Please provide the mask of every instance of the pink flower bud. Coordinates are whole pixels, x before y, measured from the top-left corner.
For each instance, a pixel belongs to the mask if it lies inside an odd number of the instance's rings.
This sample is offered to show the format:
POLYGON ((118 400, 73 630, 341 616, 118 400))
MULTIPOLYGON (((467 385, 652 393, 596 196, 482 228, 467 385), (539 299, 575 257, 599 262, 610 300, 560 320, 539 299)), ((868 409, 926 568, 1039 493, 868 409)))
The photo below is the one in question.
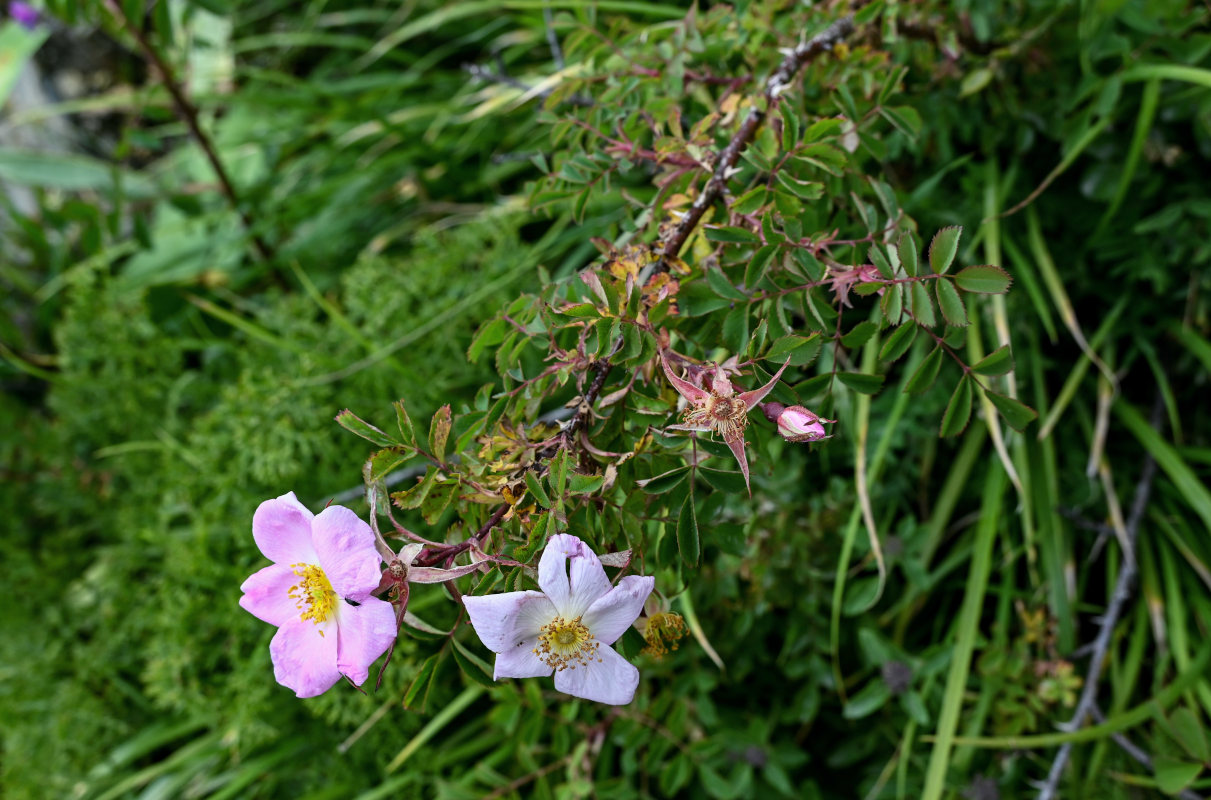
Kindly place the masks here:
POLYGON ((822 423, 836 421, 823 419, 802 406, 784 406, 779 403, 770 403, 762 405, 762 410, 769 419, 777 424, 779 432, 788 442, 809 442, 830 438, 822 423))

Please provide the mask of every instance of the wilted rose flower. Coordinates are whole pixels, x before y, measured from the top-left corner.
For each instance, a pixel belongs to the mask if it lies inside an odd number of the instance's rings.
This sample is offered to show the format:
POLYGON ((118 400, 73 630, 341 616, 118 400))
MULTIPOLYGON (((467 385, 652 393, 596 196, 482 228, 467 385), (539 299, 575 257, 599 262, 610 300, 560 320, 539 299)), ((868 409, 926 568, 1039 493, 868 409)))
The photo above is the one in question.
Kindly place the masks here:
POLYGON ((370 595, 378 586, 383 572, 371 527, 348 508, 332 505, 315 516, 290 493, 262 503, 254 514, 252 529, 259 550, 274 563, 252 575, 242 586, 241 606, 262 620, 280 628, 269 645, 276 680, 302 697, 318 696, 337 682, 343 674, 358 686, 367 679, 369 666, 386 651, 398 634, 393 605, 370 595))
POLYGON ((669 426, 669 430, 679 430, 718 433, 735 456, 748 487, 749 477, 744 431, 748 423, 748 414, 772 389, 789 363, 789 358, 766 385, 754 390, 737 392, 723 368, 715 366, 713 374, 703 378, 709 389, 700 387, 676 375, 662 353, 661 363, 667 377, 679 394, 686 399, 688 405, 683 415, 684 422, 669 426))
MULTIPOLYGON (((849 268, 834 267, 830 269, 827 279, 836 295, 838 301, 845 307, 851 307, 849 296, 850 291, 854 286, 864 283, 878 283, 884 280, 874 265, 860 265, 849 268)), ((881 295, 884 290, 880 288, 876 291, 881 295)))
POLYGON ((496 654, 493 679, 543 677, 553 674, 555 689, 574 696, 611 705, 624 705, 632 701, 639 681, 639 670, 610 647, 637 619, 655 583, 652 576, 626 576, 613 588, 599 559, 580 538, 562 533, 549 538, 538 567, 538 582, 542 591, 524 591, 462 598, 472 625, 484 645, 496 654))
POLYGON ((798 405, 788 406, 775 402, 762 404, 762 411, 770 421, 776 423, 779 433, 789 442, 810 442, 830 438, 822 423, 835 423, 835 420, 822 419, 808 409, 798 405))

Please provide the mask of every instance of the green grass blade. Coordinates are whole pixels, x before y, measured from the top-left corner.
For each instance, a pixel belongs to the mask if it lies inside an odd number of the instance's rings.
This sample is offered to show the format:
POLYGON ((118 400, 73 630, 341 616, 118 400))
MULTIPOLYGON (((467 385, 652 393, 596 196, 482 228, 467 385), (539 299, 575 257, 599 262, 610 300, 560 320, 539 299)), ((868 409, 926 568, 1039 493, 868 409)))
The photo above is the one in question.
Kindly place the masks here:
POLYGON ((1123 72, 1120 77, 1123 82, 1166 80, 1173 80, 1195 84, 1211 88, 1211 70, 1183 65, 1173 64, 1145 64, 1133 67, 1123 72))
POLYGON ((942 800, 953 748, 957 742, 955 736, 979 626, 980 617, 984 604, 991 564, 992 549, 1000 519, 1006 476, 1002 469, 993 463, 986 478, 982 500, 980 521, 976 529, 976 541, 956 634, 956 641, 944 691, 942 708, 925 778, 922 800, 942 800))
POLYGON ((1152 456, 1174 484, 1180 494, 1189 506, 1202 520, 1207 531, 1211 533, 1211 492, 1169 442, 1160 435, 1147 421, 1141 413, 1126 401, 1120 399, 1113 407, 1117 417, 1152 456))
POLYGON ((387 765, 385 772, 389 774, 395 771, 412 755, 450 722, 485 691, 483 687, 476 685, 468 687, 431 719, 404 747, 387 765))
POLYGON ((1147 136, 1152 127, 1159 99, 1160 83, 1159 78, 1153 78, 1145 85, 1135 128, 1115 194, 1110 205, 1107 209, 1097 227, 1094 238, 1105 228, 1118 210, 1126 194, 1139 162, 1147 136))
POLYGON ((1120 714, 1107 718, 1105 722, 1075 731, 1033 735, 988 737, 956 737, 953 744, 993 749, 1026 750, 1057 746, 1067 743, 1079 743, 1095 741, 1129 729, 1150 719, 1170 706, 1189 689, 1207 678, 1207 668, 1211 661, 1211 642, 1206 642, 1203 646, 1189 668, 1181 672, 1175 680, 1152 698, 1120 714))

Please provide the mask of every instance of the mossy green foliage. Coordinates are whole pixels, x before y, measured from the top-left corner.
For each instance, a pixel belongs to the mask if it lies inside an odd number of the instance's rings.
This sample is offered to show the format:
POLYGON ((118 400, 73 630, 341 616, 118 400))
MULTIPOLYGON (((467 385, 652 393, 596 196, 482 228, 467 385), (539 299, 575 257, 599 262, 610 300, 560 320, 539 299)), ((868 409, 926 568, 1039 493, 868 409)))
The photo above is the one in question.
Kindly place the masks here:
MULTIPOLYGON (((1122 561, 1107 491, 1127 513, 1145 453, 1161 465, 1136 550, 1141 578, 1119 624, 1099 690, 1099 709, 1151 758, 1143 767, 1102 732, 1076 746, 1059 796, 1146 796, 1207 788, 1207 620, 1211 619, 1206 375, 1211 365, 1205 161, 1211 157, 1211 46, 1205 9, 1185 2, 1039 3, 868 4, 854 40, 804 71, 746 153, 724 203, 756 224, 726 225, 721 204, 682 254, 691 268, 667 323, 697 358, 746 349, 770 373, 789 355, 794 382, 773 395, 841 420, 827 445, 789 445, 756 418, 748 429, 754 500, 731 470, 684 472, 686 438, 658 436, 620 469, 611 494, 572 470, 567 529, 604 547, 635 546, 693 632, 659 661, 631 634, 619 645, 643 673, 636 703, 617 712, 555 694, 539 679, 481 687, 473 658, 489 657, 465 628, 448 638, 406 631, 376 693, 342 685, 306 703, 273 683, 267 649, 272 629, 238 609, 239 584, 263 563, 248 530, 257 503, 291 490, 314 508, 360 484, 370 446, 332 422, 343 408, 387 429, 402 397, 423 440, 433 411, 449 403, 455 415, 448 451, 491 415, 495 396, 540 373, 548 337, 574 347, 573 321, 590 323, 589 353, 608 349, 629 298, 598 304, 573 272, 603 262, 592 240, 650 242, 689 178, 655 181, 725 144, 785 48, 833 20, 828 11, 772 2, 687 10, 659 3, 552 4, 568 74, 545 99, 470 77, 461 64, 478 63, 533 85, 555 72, 540 5, 328 5, 287 9, 261 2, 187 4, 183 19, 149 5, 147 31, 175 64, 208 57, 235 66, 232 91, 198 73, 197 100, 254 228, 273 253, 260 256, 201 155, 154 94, 126 112, 112 172, 50 157, 0 175, 34 187, 40 211, 5 222, 0 324, 0 553, 9 612, 0 616, 0 785, 6 797, 482 797, 942 797, 993 785, 1021 797, 1049 768, 1056 741, 1014 739, 1051 733, 1069 717, 1087 661, 1073 652, 1092 635, 1122 561), (886 277, 945 272, 947 289, 872 292, 855 282, 846 307, 818 280, 826 266, 800 248, 786 259, 761 245, 836 232, 839 266, 870 264, 886 277), (888 577, 882 591, 862 512, 861 467, 888 577), (902 310, 933 324, 937 336, 896 333, 902 310), (1159 433, 1147 421, 1155 395, 1163 411, 1159 433), (753 301, 786 290, 794 306, 753 301), (1040 418, 1002 400, 1014 391, 1040 418)), ((592 427, 592 442, 609 451, 633 450, 644 427, 668 424, 671 394, 646 376, 592 427)), ((406 523, 458 542, 489 513, 457 499, 398 513, 406 523)), ((516 391, 498 418, 527 425, 574 394, 572 370, 516 391)), ((409 609, 439 628, 458 618, 441 586, 416 588, 409 609)), ((56 16, 118 29, 101 4, 51 2, 56 16)), ((653 343, 627 340, 607 393, 653 354, 653 343)), ((542 546, 531 520, 511 519, 504 540, 520 558, 542 546)), ((495 592, 526 584, 521 573, 492 573, 495 592)), ((467 442, 467 470, 500 456, 467 442)), ((549 477, 533 493, 559 499, 549 477)))

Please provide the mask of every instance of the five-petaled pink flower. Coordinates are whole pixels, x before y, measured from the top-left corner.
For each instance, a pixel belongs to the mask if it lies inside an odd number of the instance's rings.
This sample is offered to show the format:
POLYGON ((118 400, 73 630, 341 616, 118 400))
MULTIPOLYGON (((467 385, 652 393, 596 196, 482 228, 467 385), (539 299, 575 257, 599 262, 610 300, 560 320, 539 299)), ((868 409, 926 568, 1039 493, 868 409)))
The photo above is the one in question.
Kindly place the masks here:
POLYGON ((768 383, 758 389, 737 393, 722 367, 716 366, 713 375, 704 376, 703 382, 711 388, 702 388, 676 375, 662 353, 661 362, 667 377, 674 387, 689 403, 683 415, 684 423, 669 426, 669 429, 718 433, 734 454, 746 482, 749 487, 749 472, 744 434, 748 421, 748 414, 772 389, 789 363, 789 358, 768 383))
POLYGON ((538 582, 542 591, 524 591, 482 596, 466 596, 463 600, 472 625, 484 645, 497 654, 493 679, 554 676, 555 689, 578 697, 612 705, 624 705, 632 701, 639 681, 638 670, 610 647, 637 619, 655 583, 652 576, 626 576, 613 588, 598 557, 578 537, 562 533, 549 538, 538 567, 538 582))
POLYGON ((784 439, 791 442, 812 442, 832 437, 826 433, 823 423, 833 423, 837 421, 824 419, 804 407, 796 405, 788 406, 775 402, 761 404, 762 411, 770 421, 775 423, 784 439))
POLYGON ((389 648, 398 631, 392 604, 372 596, 383 574, 371 527, 348 508, 332 505, 315 516, 290 493, 262 503, 254 514, 252 529, 259 550, 274 563, 251 576, 242 586, 241 606, 261 620, 280 627, 269 646, 276 680, 302 697, 313 697, 329 689, 343 675, 359 686, 367 679, 369 666, 389 648))

